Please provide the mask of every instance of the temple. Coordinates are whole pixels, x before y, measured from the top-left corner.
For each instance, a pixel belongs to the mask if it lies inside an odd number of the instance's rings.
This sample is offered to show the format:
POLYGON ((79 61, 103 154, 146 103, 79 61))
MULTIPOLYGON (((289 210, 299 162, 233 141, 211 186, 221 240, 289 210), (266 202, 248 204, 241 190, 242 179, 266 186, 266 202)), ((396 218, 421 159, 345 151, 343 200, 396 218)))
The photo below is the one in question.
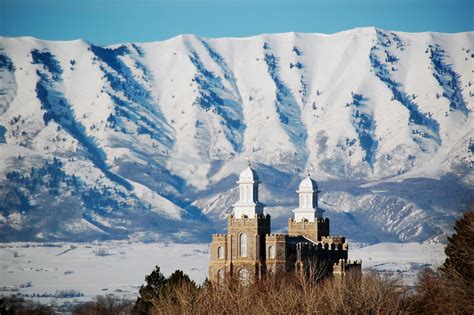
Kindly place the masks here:
POLYGON ((332 276, 343 276, 350 270, 361 272, 361 261, 348 261, 348 244, 343 236, 330 236, 330 224, 329 219, 323 217, 323 211, 318 206, 318 186, 308 173, 298 186, 299 204, 297 208, 293 210, 293 216, 288 219, 288 234, 271 234, 271 216, 264 212, 265 205, 260 203, 258 194, 260 181, 257 173, 249 163, 248 167, 241 172, 237 183, 239 187, 239 198, 227 220, 227 234, 214 234, 210 245, 211 257, 209 268, 209 278, 213 284, 223 283, 228 278, 235 277, 244 283, 262 278, 268 273, 293 272, 321 277, 332 276))

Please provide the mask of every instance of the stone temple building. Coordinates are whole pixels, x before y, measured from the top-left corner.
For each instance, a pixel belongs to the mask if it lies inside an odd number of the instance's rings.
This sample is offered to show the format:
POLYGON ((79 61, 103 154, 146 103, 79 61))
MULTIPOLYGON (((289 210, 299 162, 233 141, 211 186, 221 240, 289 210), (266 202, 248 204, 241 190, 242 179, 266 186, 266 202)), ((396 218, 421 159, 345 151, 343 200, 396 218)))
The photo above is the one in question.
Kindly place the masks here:
POLYGON ((309 175, 302 180, 297 191, 299 198, 299 206, 293 210, 293 217, 288 218, 288 234, 271 234, 271 220, 270 215, 264 212, 264 205, 259 200, 259 177, 249 163, 248 167, 240 173, 238 184, 240 193, 238 202, 234 205, 233 212, 227 217, 227 234, 214 234, 210 246, 211 258, 209 266, 209 279, 214 283, 221 283, 230 277, 234 277, 245 283, 262 277, 269 273, 273 273, 293 271, 304 273, 309 275, 311 270, 322 276, 338 275, 342 276, 349 270, 361 271, 361 261, 352 262, 348 261, 348 244, 343 236, 330 236, 330 223, 328 218, 323 218, 322 210, 318 206, 318 185, 309 175))

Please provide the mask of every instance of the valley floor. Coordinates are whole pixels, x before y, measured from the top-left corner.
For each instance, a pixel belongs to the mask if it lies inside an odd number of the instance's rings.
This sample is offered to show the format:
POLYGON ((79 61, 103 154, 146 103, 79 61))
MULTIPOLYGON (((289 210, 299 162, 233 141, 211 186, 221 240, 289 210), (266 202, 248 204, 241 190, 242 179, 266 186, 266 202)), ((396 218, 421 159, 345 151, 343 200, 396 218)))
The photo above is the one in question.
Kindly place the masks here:
MULTIPOLYGON (((62 304, 66 302, 74 302, 90 300, 97 295, 103 295, 111 293, 135 300, 140 285, 144 283, 144 279, 158 264, 166 277, 177 269, 181 269, 198 283, 202 283, 206 277, 208 272, 209 250, 208 244, 176 244, 138 243, 119 241, 111 242, 79 243, 0 243, 0 295, 20 294, 26 298, 32 298, 40 302, 62 304)), ((350 259, 363 259, 363 269, 375 269, 379 271, 400 274, 407 284, 414 284, 416 272, 422 268, 432 266, 437 267, 444 261, 443 244, 395 243, 380 243, 374 245, 352 244, 350 251, 350 259)))

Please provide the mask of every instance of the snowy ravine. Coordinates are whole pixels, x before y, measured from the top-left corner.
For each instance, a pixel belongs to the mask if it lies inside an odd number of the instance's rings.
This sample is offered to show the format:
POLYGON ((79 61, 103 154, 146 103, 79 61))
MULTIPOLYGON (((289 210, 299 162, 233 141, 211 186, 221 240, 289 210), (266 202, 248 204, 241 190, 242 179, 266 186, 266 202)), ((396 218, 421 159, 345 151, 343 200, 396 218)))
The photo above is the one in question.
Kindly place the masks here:
POLYGON ((223 230, 225 215, 237 198, 235 180, 245 165, 245 157, 250 158, 262 181, 260 198, 272 216, 272 230, 285 230, 287 219, 297 202, 295 190, 300 179, 310 168, 321 189, 320 205, 332 222, 332 234, 343 234, 356 241, 369 243, 443 240, 456 219, 474 196, 474 32, 452 34, 395 32, 371 28, 360 28, 331 35, 290 33, 240 38, 206 39, 191 35, 183 35, 161 42, 100 46, 83 41, 53 42, 30 38, 0 38, 0 241, 86 241, 100 239, 125 239, 147 241, 208 242, 212 232, 223 230))

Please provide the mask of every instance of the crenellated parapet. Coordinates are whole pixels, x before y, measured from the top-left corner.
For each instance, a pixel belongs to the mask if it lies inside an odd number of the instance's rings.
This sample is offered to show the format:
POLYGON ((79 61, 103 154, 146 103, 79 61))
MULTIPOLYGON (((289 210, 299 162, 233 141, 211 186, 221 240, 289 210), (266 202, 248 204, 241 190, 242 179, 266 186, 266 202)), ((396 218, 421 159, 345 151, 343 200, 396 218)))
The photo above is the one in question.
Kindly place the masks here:
POLYGON ((225 241, 226 237, 227 239, 227 234, 213 234, 212 236, 212 240, 215 241, 225 241))
POLYGON ((327 237, 322 237, 320 241, 318 243, 322 244, 323 247, 327 249, 343 251, 348 252, 349 246, 345 239, 345 237, 339 236, 329 236, 327 237))
POLYGON ((290 236, 295 236, 302 235, 310 239, 315 242, 319 241, 322 237, 329 236, 329 218, 316 218, 314 222, 310 222, 305 220, 298 221, 292 218, 289 218, 288 223, 288 232, 290 236))
POLYGON ((298 221, 293 218, 290 217, 289 219, 289 223, 291 221, 294 225, 302 224, 306 226, 314 226, 317 224, 329 224, 329 218, 320 218, 314 219, 316 220, 312 222, 304 220, 298 221))
POLYGON ((333 275, 342 277, 349 272, 355 272, 359 274, 361 273, 362 260, 355 260, 353 261, 345 259, 339 259, 339 260, 333 263, 333 266, 332 271, 333 275))
POLYGON ((259 214, 257 215, 253 218, 251 218, 244 216, 238 218, 231 214, 231 215, 228 216, 228 227, 244 227, 262 225, 266 225, 270 226, 270 215, 268 214, 259 214))
POLYGON ((273 234, 267 234, 266 237, 266 241, 271 242, 279 242, 286 241, 286 240, 288 237, 288 235, 284 234, 277 234, 271 233, 273 234))
POLYGON ((345 237, 341 236, 323 236, 322 235, 321 240, 323 243, 336 244, 344 244, 345 242, 345 237))
POLYGON ((317 242, 299 242, 296 247, 297 251, 297 256, 302 257, 310 257, 311 259, 324 260, 331 262, 337 261, 340 259, 348 259, 348 243, 341 243, 339 239, 335 241, 329 238, 325 239, 317 242))

